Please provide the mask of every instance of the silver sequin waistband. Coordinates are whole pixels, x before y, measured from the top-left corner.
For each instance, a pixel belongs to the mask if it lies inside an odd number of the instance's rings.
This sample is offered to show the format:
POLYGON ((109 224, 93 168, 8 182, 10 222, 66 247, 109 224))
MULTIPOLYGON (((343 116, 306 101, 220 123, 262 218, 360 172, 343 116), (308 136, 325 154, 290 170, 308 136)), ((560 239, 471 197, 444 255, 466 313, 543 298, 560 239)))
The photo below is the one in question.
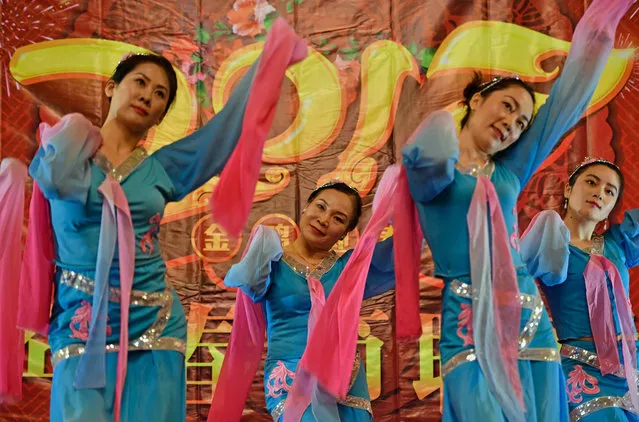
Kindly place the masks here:
MULTIPOLYGON (((182 339, 170 337, 160 337, 169 322, 173 298, 170 288, 166 288, 164 292, 152 293, 137 291, 132 292, 131 304, 141 306, 160 306, 159 310, 155 320, 148 329, 137 338, 130 341, 128 347, 128 351, 151 350, 174 350, 185 355, 186 345, 182 339)), ((61 283, 91 295, 93 294, 94 280, 71 271, 63 270, 61 279, 61 283)), ((51 361, 53 368, 66 359, 84 354, 85 348, 85 343, 74 343, 56 351, 52 354, 51 361)), ((120 345, 116 343, 108 343, 105 348, 107 353, 120 351, 120 345)), ((110 301, 115 296, 119 302, 120 289, 110 288, 110 301)))
MULTIPOLYGON (((537 331, 540 322, 543 314, 544 306, 540 295, 520 294, 519 297, 523 308, 532 310, 530 317, 520 332, 519 341, 519 350, 520 352, 526 349, 529 345, 537 331)), ((458 296, 472 300, 472 286, 455 279, 450 284, 450 290, 458 296)))
MULTIPOLYGON (((162 292, 148 292, 136 290, 132 290, 131 295, 131 305, 138 306, 164 306, 167 302, 170 303, 172 299, 171 289, 167 289, 162 292)), ((61 271, 60 283, 92 296, 94 292, 95 284, 94 280, 81 274, 66 269, 61 271)), ((120 303, 120 289, 113 287, 109 287, 109 301, 120 303)))
MULTIPOLYGON (((338 404, 367 411, 372 417, 372 408, 370 400, 355 396, 347 395, 345 399, 337 401, 338 404)), ((357 351, 349 386, 349 391, 354 384, 361 367, 361 357, 357 351)), ((271 413, 274 422, 278 422, 280 417, 283 413, 286 399, 282 399, 275 407, 271 413)))
MULTIPOLYGON (((600 365, 599 360, 596 353, 588 351, 588 350, 571 345, 567 344, 563 344, 561 347, 561 356, 577 361, 595 368, 600 370, 600 365)), ((622 366, 621 364, 619 369, 613 373, 609 374, 621 378, 626 378, 623 364, 622 366)))
MULTIPOLYGON (((450 290, 458 296, 468 299, 472 299, 472 285, 462 282, 456 279, 453 279, 450 284, 450 290)), ((523 294, 519 295, 520 302, 523 308, 530 309, 535 309, 537 305, 541 302, 541 298, 539 295, 523 294)))
POLYGON ((570 422, 577 422, 593 413, 606 408, 620 408, 629 412, 637 414, 632 405, 629 393, 626 393, 623 397, 615 396, 604 396, 598 397, 580 405, 570 412, 570 422))
MULTIPOLYGON (((518 353, 519 360, 527 360, 538 361, 555 362, 559 363, 560 359, 559 350, 552 348, 529 348, 518 353)), ((442 378, 444 378, 451 372, 459 366, 465 363, 476 361, 477 357, 474 349, 469 349, 461 352, 452 357, 450 360, 445 363, 442 369, 442 378)))

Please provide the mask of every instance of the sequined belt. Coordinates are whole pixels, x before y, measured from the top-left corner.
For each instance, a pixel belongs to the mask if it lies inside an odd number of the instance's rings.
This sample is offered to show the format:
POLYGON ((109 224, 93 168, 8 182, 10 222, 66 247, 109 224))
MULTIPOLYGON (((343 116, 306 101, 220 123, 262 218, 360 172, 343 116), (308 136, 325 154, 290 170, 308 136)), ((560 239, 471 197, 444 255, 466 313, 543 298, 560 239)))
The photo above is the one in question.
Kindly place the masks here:
MULTIPOLYGON (((520 294, 519 297, 522 308, 531 309, 532 311, 531 315, 521 332, 519 338, 519 352, 527 348, 536 333, 543 314, 544 306, 540 295, 520 294)), ((457 295, 464 298, 472 300, 472 286, 457 280, 453 280, 450 284, 450 290, 457 295)))
MULTIPOLYGON (((161 292, 148 292, 136 290, 132 290, 130 304, 137 306, 163 306, 167 303, 171 303, 172 299, 172 295, 169 288, 161 292)), ((94 292, 94 280, 88 277, 69 270, 63 270, 60 279, 60 283, 67 286, 75 289, 92 296, 94 292)), ((120 303, 120 289, 113 287, 109 287, 109 301, 113 302, 120 303)))
MULTIPOLYGON (((137 338, 129 342, 128 347, 129 351, 144 350, 172 350, 185 354, 186 346, 182 339, 171 337, 161 337, 161 334, 169 322, 173 300, 171 289, 167 288, 162 292, 155 292, 154 293, 132 290, 131 304, 139 306, 160 306, 159 311, 155 320, 148 329, 137 338)), ((93 295, 95 280, 69 270, 62 270, 60 283, 81 291, 89 295, 93 295)), ((85 343, 75 343, 58 350, 50 357, 53 368, 62 361, 68 358, 82 355, 85 351, 85 343)), ((120 289, 110 287, 110 295, 109 300, 119 302, 120 289)), ((120 351, 120 345, 115 343, 107 343, 105 352, 116 352, 120 351)))
MULTIPOLYGON (((450 284, 450 290, 457 295, 464 298, 472 300, 472 294, 473 292, 472 285, 462 282, 456 279, 453 279, 450 284)), ((535 310, 538 306, 543 305, 540 295, 523 294, 519 295, 520 302, 523 308, 531 309, 535 310)))
MULTIPOLYGON (((550 362, 560 362, 559 350, 552 348, 529 348, 529 349, 518 351, 518 359, 521 360, 543 361, 550 362)), ((455 355, 445 363, 442 369, 442 378, 446 377, 451 372, 459 366, 465 363, 476 361, 477 357, 475 349, 467 349, 455 355)))
MULTIPOLYGON (((596 353, 588 351, 588 350, 571 345, 567 344, 562 344, 561 349, 561 356, 577 361, 595 368, 600 370, 599 360, 596 353)), ((609 374, 617 377, 625 379, 626 378, 624 368, 621 364, 618 370, 609 374)))
MULTIPOLYGON (((345 399, 336 402, 340 405, 355 408, 367 411, 372 417, 372 408, 370 400, 355 396, 347 395, 345 399)), ((361 357, 357 351, 349 386, 349 391, 353 386, 361 367, 361 357)), ((282 399, 275 407, 271 413, 274 422, 278 422, 284 410, 286 399, 282 399)))
POLYGON ((593 413, 606 408, 620 408, 631 413, 637 414, 632 405, 629 392, 622 397, 616 396, 604 396, 598 397, 580 405, 570 412, 570 422, 577 422, 593 413))
MULTIPOLYGON (((560 362, 560 358, 558 350, 554 348, 535 348, 529 349, 528 347, 533 338, 536 333, 543 314, 543 302, 540 295, 520 294, 519 297, 522 308, 531 309, 531 314, 520 334, 518 348, 519 349, 518 356, 520 360, 549 361, 560 362)), ((442 369, 442 378, 451 372, 458 366, 464 363, 475 361, 477 358, 475 349, 467 349, 457 354, 445 363, 442 369)), ((457 280, 453 280, 450 284, 450 290, 455 294, 461 297, 472 300, 472 286, 457 280)))

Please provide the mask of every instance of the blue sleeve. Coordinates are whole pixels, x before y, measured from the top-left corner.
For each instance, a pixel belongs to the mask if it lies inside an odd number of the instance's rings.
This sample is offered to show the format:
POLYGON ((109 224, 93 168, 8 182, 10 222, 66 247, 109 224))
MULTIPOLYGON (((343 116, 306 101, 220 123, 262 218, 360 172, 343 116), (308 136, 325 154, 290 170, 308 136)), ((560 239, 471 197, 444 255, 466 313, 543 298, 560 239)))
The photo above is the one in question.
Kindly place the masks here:
POLYGON ((520 251, 522 259, 526 265, 529 272, 532 276, 540 279, 545 284, 550 286, 562 283, 566 280, 568 271, 570 233, 557 212, 545 210, 536 215, 520 240, 520 251))
POLYGON ((248 100, 253 79, 257 70, 258 60, 243 77, 226 104, 223 109, 201 128, 184 138, 161 148, 152 155, 159 161, 167 173, 174 187, 172 201, 178 201, 182 199, 188 194, 202 185, 221 172, 225 164, 230 157, 239 140, 242 130, 245 110, 248 100))
POLYGON ((86 203, 91 182, 90 160, 101 144, 99 129, 91 124, 85 117, 79 114, 65 115, 55 126, 51 127, 44 123, 41 124, 40 133, 42 145, 37 152, 29 167, 29 172, 47 199, 57 199, 77 202, 82 204, 86 203))
POLYGON ((375 248, 369 269, 364 292, 364 299, 379 295, 388 291, 395 287, 394 257, 393 240, 392 236, 381 242, 377 242, 375 248))
POLYGON ((606 237, 613 239, 616 244, 620 247, 624 254, 627 268, 631 268, 639 265, 639 209, 633 209, 625 212, 622 223, 611 227, 606 234, 606 237))
POLYGON ((613 45, 616 25, 609 22, 611 18, 599 16, 608 14, 606 1, 599 0, 590 6, 576 27, 572 44, 561 75, 554 84, 548 97, 537 113, 530 127, 515 144, 494 158, 519 177, 522 187, 526 185, 534 173, 549 155, 565 133, 578 123, 588 106, 607 61, 613 45))
POLYGON ((283 252, 280 240, 276 232, 273 230, 260 225, 256 229, 251 242, 246 253, 240 262, 232 266, 228 272, 224 280, 224 284, 228 287, 239 288, 255 302, 259 302, 263 300, 267 293, 271 283, 270 273, 272 263, 281 259, 283 252))
POLYGON ((411 194, 415 202, 428 202, 441 193, 454 179, 455 166, 459 156, 459 149, 455 123, 450 113, 445 111, 438 111, 431 114, 413 134, 410 143, 402 148, 403 164, 405 168, 411 194))

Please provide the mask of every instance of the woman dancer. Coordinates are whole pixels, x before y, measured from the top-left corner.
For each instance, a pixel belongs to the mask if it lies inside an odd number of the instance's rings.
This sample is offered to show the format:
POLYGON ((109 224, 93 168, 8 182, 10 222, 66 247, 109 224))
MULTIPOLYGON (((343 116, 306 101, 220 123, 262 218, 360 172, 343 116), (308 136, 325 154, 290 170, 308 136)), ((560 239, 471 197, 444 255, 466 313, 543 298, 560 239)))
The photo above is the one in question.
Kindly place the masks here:
MULTIPOLYGON (((179 200, 220 172, 245 130, 258 130, 266 136, 270 121, 280 90, 265 87, 280 87, 287 66, 304 57, 306 46, 280 18, 272 27, 261 58, 241 81, 223 110, 198 131, 149 155, 138 144, 148 130, 163 119, 176 95, 177 79, 171 64, 158 55, 133 55, 121 61, 104 90, 110 102, 109 113, 102 128, 93 127, 83 116, 76 114, 66 116, 52 128, 45 125, 41 131, 42 146, 31 163, 30 172, 36 184, 31 211, 30 230, 23 274, 38 271, 34 263, 48 246, 55 260, 55 293, 53 307, 49 318, 50 285, 41 274, 29 274, 21 292, 24 306, 30 300, 38 302, 35 308, 21 314, 21 326, 40 332, 48 332, 54 368, 51 396, 51 421, 142 421, 185 421, 185 384, 184 354, 186 335, 186 321, 178 295, 165 281, 165 266, 159 250, 158 236, 163 210, 168 202, 179 200), (55 247, 45 242, 50 223, 55 247), (50 206, 50 218, 41 212, 50 206)), ((253 139, 256 149, 265 139, 253 139)))
POLYGON ((572 46, 562 73, 550 92, 550 96, 533 120, 534 101, 531 89, 516 77, 497 78, 485 84, 471 84, 464 92, 467 113, 458 136, 451 115, 443 112, 434 113, 418 131, 416 140, 403 148, 403 162, 424 235, 432 251, 436 276, 444 280, 440 347, 444 385, 443 421, 558 421, 568 419, 564 381, 552 328, 533 279, 527 272, 519 255, 516 203, 519 193, 565 132, 578 122, 591 98, 612 47, 618 23, 633 2, 629 0, 614 1, 594 0, 575 29, 572 46))
POLYGON ((639 209, 627 211, 622 223, 606 229, 608 216, 620 199, 623 191, 624 181, 622 173, 615 164, 601 159, 587 159, 574 170, 565 189, 564 219, 553 211, 543 211, 536 216, 522 237, 521 253, 532 275, 540 278, 561 347, 562 366, 565 377, 571 421, 638 421, 636 345, 636 332, 629 303, 629 278, 628 269, 639 264, 639 209), (605 221, 603 234, 595 234, 595 226, 605 221))
MULTIPOLYGON (((360 217, 362 204, 358 192, 342 182, 330 182, 312 191, 300 219, 300 236, 290 245, 283 248, 277 235, 273 230, 258 225, 243 260, 231 267, 225 279, 225 285, 240 288, 243 293, 238 293, 238 309, 242 309, 243 294, 258 305, 258 319, 262 318, 261 309, 265 311, 268 351, 264 371, 264 386, 267 409, 275 422, 283 420, 285 404, 294 383, 298 364, 306 349, 308 340, 324 305, 351 256, 352 249, 339 257, 333 250, 334 245, 356 227, 360 217)), ((235 318, 231 344, 225 356, 224 364, 209 415, 209 421, 225 420, 232 421, 239 420, 247 394, 263 349, 263 338, 257 337, 246 343, 236 343, 237 337, 250 329, 235 318), (251 360, 247 357, 246 349, 252 344, 256 348, 251 360), (253 365, 250 371, 242 372, 250 361, 253 365)), ((348 396, 336 403, 320 390, 316 393, 321 396, 321 405, 306 408, 301 419, 308 422, 317 420, 372 421, 372 410, 362 361, 357 355, 354 366, 349 369, 350 381, 348 396)), ((376 245, 363 297, 373 297, 394 287, 393 252, 392 237, 376 245)))

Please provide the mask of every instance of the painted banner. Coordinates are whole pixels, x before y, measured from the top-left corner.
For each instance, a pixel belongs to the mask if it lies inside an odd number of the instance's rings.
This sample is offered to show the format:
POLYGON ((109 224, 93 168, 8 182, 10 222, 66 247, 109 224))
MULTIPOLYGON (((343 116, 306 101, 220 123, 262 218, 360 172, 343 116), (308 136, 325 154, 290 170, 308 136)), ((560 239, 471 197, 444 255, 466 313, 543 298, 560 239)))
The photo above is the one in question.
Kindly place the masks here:
MULTIPOLYGON (((167 206, 159 235, 167 267, 167 277, 180 295, 188 317, 187 365, 187 421, 205 420, 233 325, 235 292, 221 283, 230 266, 239 260, 251 229, 260 223, 276 229, 285 245, 298 236, 297 219, 311 190, 326 181, 339 178, 358 188, 364 198, 364 215, 358 229, 336 246, 339 253, 353 247, 370 214, 373 193, 385 168, 396 161, 402 144, 427 114, 442 107, 451 110, 459 122, 463 110, 459 105, 463 88, 479 70, 485 78, 515 73, 533 86, 542 104, 562 69, 574 28, 589 2, 584 0, 31 0, 0 1, 0 157, 17 157, 28 164, 38 145, 37 125, 71 112, 80 112, 100 126, 109 108, 102 92, 106 81, 124 54, 152 50, 168 58, 177 69, 179 86, 176 102, 162 123, 149 133, 143 144, 151 152, 192 132, 222 109, 238 80, 259 55, 276 11, 308 42, 308 58, 288 70, 275 121, 264 150, 262 172, 256 191, 250 220, 239 240, 230 238, 206 213, 216 177, 181 201, 167 206)), ((635 59, 639 22, 634 18, 639 6, 634 6, 622 22, 613 51, 584 119, 565 137, 525 189, 519 201, 519 224, 524 228, 539 209, 560 208, 567 175, 586 155, 602 156, 619 164, 627 177, 624 197, 612 220, 618 220, 624 209, 639 206, 639 188, 634 175, 639 173, 638 84, 635 59)), ((428 249, 424 250, 421 283, 422 338, 413 344, 397 344, 394 338, 394 292, 365 301, 360 315, 359 350, 365 364, 375 421, 440 421, 441 371, 439 354, 441 281, 432 278, 433 265, 428 249)), ((47 339, 29 332, 25 337, 24 400, 16 405, 0 407, 1 421, 47 421, 52 370, 47 339)), ((262 373, 255 380, 243 421, 271 421, 265 409, 262 373)), ((639 294, 633 295, 633 305, 639 305, 639 294)))

